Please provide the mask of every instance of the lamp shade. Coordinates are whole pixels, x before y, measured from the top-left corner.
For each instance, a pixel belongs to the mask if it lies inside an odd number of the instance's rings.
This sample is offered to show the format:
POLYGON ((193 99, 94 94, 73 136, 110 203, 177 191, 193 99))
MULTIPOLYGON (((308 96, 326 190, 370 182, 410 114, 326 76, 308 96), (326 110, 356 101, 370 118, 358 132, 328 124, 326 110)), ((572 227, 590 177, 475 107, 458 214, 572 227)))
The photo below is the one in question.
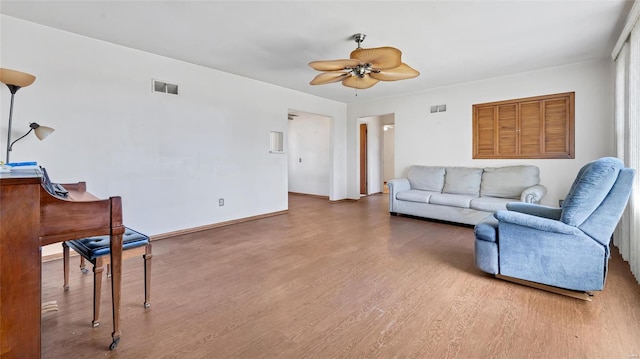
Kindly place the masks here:
POLYGON ((0 82, 1 82, 7 85, 12 85, 20 87, 25 87, 31 85, 35 80, 35 76, 22 72, 10 69, 0 68, 0 82))
POLYGON ((42 141, 43 140, 48 136, 56 130, 52 128, 45 126, 39 126, 34 129, 34 132, 37 138, 42 141))

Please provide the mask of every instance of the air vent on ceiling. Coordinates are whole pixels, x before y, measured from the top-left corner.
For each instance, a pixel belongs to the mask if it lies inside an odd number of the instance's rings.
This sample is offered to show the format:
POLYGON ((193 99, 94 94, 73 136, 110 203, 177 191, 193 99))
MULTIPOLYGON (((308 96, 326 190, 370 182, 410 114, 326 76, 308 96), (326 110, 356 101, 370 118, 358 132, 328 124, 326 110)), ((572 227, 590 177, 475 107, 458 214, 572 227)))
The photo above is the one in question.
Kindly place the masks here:
POLYGON ((166 82, 153 79, 153 91, 156 92, 178 95, 178 86, 177 84, 173 84, 166 82))

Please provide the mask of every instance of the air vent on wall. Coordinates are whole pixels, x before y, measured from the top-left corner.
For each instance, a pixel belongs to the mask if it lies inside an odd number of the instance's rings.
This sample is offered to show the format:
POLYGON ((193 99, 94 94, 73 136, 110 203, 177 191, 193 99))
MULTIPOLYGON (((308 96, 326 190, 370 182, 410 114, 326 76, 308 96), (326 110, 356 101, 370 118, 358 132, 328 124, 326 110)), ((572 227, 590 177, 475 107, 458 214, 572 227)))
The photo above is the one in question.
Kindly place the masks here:
POLYGON ((156 92, 178 95, 178 86, 177 84, 173 84, 162 81, 157 80, 153 80, 153 91, 156 92))
POLYGON ((444 112, 446 111, 446 104, 442 104, 444 105, 437 105, 431 106, 430 111, 431 113, 444 112))

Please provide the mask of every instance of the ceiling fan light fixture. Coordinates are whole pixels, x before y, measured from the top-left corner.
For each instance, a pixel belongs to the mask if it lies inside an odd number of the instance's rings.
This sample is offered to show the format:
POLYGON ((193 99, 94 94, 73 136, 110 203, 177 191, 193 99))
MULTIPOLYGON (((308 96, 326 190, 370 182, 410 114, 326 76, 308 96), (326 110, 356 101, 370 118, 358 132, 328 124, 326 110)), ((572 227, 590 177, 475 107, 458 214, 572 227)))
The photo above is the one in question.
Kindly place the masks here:
POLYGON ((341 82, 344 86, 357 89, 365 89, 369 88, 373 86, 379 82, 379 80, 373 78, 368 76, 361 78, 357 76, 351 76, 346 78, 341 82))

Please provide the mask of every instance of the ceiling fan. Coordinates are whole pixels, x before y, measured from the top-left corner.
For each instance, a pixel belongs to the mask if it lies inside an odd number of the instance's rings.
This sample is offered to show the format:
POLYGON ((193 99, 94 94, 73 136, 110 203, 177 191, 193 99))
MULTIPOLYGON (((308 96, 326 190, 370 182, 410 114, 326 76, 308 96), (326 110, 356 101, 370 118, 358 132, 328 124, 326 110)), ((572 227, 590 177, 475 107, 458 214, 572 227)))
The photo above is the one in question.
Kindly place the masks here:
POLYGON ((371 87, 380 81, 392 81, 408 79, 417 77, 420 73, 401 61, 401 50, 392 47, 364 48, 360 46, 367 35, 359 33, 352 36, 357 44, 357 48, 350 55, 350 59, 319 61, 313 61, 309 63, 309 66, 316 70, 324 72, 315 77, 310 83, 312 85, 317 85, 340 82, 345 86, 358 89, 366 89, 371 87))

